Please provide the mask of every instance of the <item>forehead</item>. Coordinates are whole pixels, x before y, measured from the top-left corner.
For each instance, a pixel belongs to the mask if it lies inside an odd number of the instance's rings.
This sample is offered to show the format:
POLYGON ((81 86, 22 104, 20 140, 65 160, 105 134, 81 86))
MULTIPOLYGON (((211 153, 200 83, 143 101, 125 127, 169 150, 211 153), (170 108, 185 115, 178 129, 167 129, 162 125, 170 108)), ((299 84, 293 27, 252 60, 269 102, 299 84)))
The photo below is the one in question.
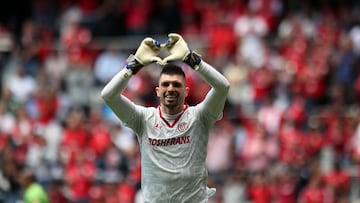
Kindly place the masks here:
POLYGON ((166 82, 180 82, 185 83, 185 79, 182 75, 172 74, 173 75, 166 74, 162 74, 159 79, 159 83, 166 82))

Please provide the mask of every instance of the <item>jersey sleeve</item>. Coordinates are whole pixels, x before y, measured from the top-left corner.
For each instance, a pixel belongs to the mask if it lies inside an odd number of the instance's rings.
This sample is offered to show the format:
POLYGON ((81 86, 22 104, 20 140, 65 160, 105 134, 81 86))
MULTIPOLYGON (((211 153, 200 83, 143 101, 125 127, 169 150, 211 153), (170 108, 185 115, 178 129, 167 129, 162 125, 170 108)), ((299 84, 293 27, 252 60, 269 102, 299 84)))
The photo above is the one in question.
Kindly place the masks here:
POLYGON ((141 106, 137 105, 122 94, 126 87, 132 75, 131 71, 125 68, 124 68, 112 78, 109 83, 107 83, 101 92, 101 96, 104 101, 120 120, 127 126, 131 128, 136 132, 139 132, 142 128, 140 120, 142 115, 141 106))
POLYGON ((230 86, 229 82, 223 75, 210 65, 206 62, 202 61, 199 66, 196 70, 207 83, 212 87, 208 93, 203 101, 198 105, 200 109, 201 113, 207 117, 214 119, 212 120, 217 120, 221 118, 223 110, 227 96, 230 86))

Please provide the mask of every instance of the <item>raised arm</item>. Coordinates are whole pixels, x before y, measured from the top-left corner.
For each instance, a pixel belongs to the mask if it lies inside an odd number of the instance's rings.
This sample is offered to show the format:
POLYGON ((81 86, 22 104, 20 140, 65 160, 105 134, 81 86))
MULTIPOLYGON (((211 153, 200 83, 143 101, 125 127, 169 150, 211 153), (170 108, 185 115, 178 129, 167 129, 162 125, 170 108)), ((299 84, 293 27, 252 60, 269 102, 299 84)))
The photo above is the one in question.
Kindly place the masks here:
POLYGON ((217 70, 207 63, 203 61, 201 61, 201 62, 196 70, 207 83, 212 87, 208 93, 202 103, 203 107, 208 113, 214 115, 212 116, 216 116, 219 115, 222 111, 224 107, 229 89, 230 88, 230 84, 228 80, 219 72, 217 70))
POLYGON ((205 62, 201 59, 201 56, 194 52, 189 48, 187 44, 184 40, 180 35, 175 33, 171 33, 167 42, 166 41, 166 46, 170 52, 169 56, 163 59, 161 63, 164 64, 174 61, 180 61, 184 62, 200 74, 205 81, 212 87, 204 100, 201 104, 203 109, 212 115, 215 116, 219 115, 222 111, 225 103, 230 86, 229 82, 223 75, 210 65, 205 62))
POLYGON ((148 37, 143 40, 140 45, 135 54, 129 56, 127 65, 118 73, 117 73, 103 89, 101 92, 101 96, 106 104, 108 105, 121 121, 127 123, 136 112, 135 104, 127 98, 122 94, 128 84, 130 78, 138 72, 142 67, 154 62, 158 62, 162 60, 157 56, 161 50, 159 42, 153 39, 148 37))
POLYGON ((118 118, 124 122, 126 122, 130 119, 130 115, 132 115, 135 110, 135 104, 127 98, 124 96, 122 94, 126 87, 130 78, 132 73, 128 69, 124 68, 118 73, 117 73, 103 89, 101 92, 101 96, 106 104, 108 105, 117 116, 118 118))

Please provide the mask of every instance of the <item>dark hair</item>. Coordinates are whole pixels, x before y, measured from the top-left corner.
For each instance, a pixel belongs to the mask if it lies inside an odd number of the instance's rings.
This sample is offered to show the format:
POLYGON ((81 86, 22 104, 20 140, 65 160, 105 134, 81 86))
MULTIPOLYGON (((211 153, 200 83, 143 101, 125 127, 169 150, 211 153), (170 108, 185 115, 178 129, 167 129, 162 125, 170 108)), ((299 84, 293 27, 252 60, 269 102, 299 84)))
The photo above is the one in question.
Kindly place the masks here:
POLYGON ((20 175, 20 180, 23 185, 24 183, 24 186, 28 186, 28 185, 37 181, 36 175, 34 171, 30 169, 26 168, 24 169, 23 170, 20 175))
POLYGON ((185 79, 186 77, 185 72, 183 71, 181 67, 173 63, 171 63, 166 65, 165 65, 162 70, 160 74, 160 76, 164 74, 171 75, 180 75, 184 77, 185 79))

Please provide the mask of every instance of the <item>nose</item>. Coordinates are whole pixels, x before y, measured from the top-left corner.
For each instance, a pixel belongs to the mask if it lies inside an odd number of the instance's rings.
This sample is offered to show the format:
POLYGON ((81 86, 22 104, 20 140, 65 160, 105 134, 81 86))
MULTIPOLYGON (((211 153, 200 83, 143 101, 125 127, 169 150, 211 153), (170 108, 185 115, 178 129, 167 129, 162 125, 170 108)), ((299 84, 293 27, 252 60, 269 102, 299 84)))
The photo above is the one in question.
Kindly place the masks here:
POLYGON ((168 89, 168 91, 171 91, 175 89, 175 88, 174 84, 169 84, 168 89))

